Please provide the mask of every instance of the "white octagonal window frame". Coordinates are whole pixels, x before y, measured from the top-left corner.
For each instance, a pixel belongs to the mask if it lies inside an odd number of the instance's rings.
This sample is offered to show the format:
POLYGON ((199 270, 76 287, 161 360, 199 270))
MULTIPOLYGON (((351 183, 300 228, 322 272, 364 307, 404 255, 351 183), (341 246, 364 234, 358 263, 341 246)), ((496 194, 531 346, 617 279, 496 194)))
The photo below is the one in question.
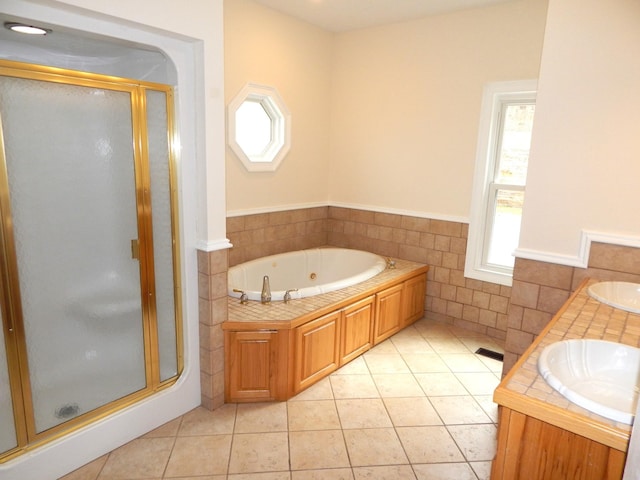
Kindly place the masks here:
MULTIPOLYGON (((289 151, 291 143, 291 115, 279 94, 275 88, 258 84, 248 83, 234 98, 228 105, 228 143, 230 147, 248 171, 253 172, 275 171, 289 151), (246 133, 246 129, 252 127, 238 125, 238 111, 247 102, 254 102, 260 105, 271 120, 270 131, 270 140, 260 152, 247 152, 241 145, 244 141, 238 142, 238 133, 246 133)), ((264 138, 265 131, 259 135, 264 138)))

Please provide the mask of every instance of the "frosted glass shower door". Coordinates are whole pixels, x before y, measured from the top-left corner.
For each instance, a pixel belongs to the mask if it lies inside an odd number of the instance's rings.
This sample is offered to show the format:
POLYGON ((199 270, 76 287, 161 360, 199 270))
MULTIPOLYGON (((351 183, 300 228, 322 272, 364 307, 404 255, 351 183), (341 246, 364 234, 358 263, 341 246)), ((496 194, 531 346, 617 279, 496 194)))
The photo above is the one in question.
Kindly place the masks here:
POLYGON ((99 87, 88 82, 73 85, 23 78, 0 77, 0 98, 11 209, 29 378, 27 389, 31 394, 36 434, 146 387, 143 315, 141 303, 141 277, 139 260, 132 258, 132 240, 139 239, 131 92, 99 87))

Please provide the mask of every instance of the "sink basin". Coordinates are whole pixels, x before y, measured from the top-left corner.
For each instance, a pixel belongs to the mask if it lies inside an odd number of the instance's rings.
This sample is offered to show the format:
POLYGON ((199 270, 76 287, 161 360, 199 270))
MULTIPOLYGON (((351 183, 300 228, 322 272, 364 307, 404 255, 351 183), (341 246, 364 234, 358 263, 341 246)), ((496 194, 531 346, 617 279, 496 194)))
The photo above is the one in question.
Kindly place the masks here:
POLYGON ((590 411, 612 420, 631 425, 633 421, 638 398, 638 386, 640 374, 640 349, 610 341, 584 339, 560 341, 547 346, 541 353, 538 362, 538 370, 548 384, 572 402, 590 411))
POLYGON ((640 284, 636 283, 613 281, 595 283, 587 288, 587 292, 593 298, 605 304, 631 312, 636 313, 640 313, 640 284))

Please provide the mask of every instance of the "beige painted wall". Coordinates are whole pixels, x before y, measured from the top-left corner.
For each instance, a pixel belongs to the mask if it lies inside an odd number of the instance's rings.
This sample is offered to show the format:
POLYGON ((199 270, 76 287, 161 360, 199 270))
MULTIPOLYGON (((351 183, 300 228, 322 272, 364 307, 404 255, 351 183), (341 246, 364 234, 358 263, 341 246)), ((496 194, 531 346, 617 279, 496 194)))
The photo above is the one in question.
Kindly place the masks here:
POLYGON ((248 173, 232 152, 227 150, 227 209, 232 214, 326 203, 466 221, 468 217, 482 89, 485 81, 537 78, 546 12, 546 0, 521 0, 486 8, 463 11, 385 27, 365 29, 341 34, 331 34, 247 0, 225 0, 225 79, 227 104, 247 81, 275 85, 293 113, 293 148, 276 173, 248 173))
POLYGON ((555 255, 569 263, 579 255, 580 241, 583 229, 614 235, 626 236, 640 244, 640 223, 638 212, 640 196, 640 3, 636 0, 551 0, 545 37, 521 238, 521 248, 530 254, 555 255))
POLYGON ((435 16, 409 22, 339 34, 336 39, 332 115, 329 198, 332 203, 364 206, 378 210, 414 212, 419 215, 466 221, 469 217, 482 91, 485 82, 537 78, 546 16, 546 0, 523 0, 482 8, 435 16))
POLYGON ((224 0, 225 37, 225 96, 227 105, 247 82, 269 85, 276 88, 292 115, 292 147, 276 172, 248 172, 229 147, 226 152, 227 184, 227 208, 230 213, 242 213, 276 209, 298 205, 326 204, 328 187, 329 119, 333 34, 262 6, 249 0, 224 0))

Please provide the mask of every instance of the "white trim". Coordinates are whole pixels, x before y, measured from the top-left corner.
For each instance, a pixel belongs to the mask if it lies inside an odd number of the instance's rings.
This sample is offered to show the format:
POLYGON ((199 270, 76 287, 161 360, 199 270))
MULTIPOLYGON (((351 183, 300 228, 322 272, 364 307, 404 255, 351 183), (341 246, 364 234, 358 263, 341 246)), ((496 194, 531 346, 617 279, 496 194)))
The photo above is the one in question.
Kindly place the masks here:
POLYGON ((224 238, 226 239, 221 239, 210 241, 197 240, 196 244, 196 248, 201 251, 207 252, 211 252, 221 250, 232 248, 233 246, 230 241, 231 240, 224 238))
POLYGON ((574 256, 559 254, 524 248, 518 248, 514 253, 515 257, 526 259, 581 268, 587 268, 589 263, 590 249, 593 242, 624 246, 636 248, 640 248, 640 237, 627 235, 622 235, 586 230, 582 230, 581 234, 579 251, 578 255, 574 256))
POLYGON ((383 213, 408 216, 420 218, 448 221, 469 224, 468 217, 457 216, 425 212, 414 211, 367 205, 336 202, 316 202, 314 203, 309 203, 256 208, 237 210, 229 210, 227 213, 227 218, 256 214, 271 213, 292 210, 297 210, 309 208, 328 207, 346 208, 383 213))
POLYGON ((295 204, 266 207, 252 208, 233 210, 227 211, 227 218, 258 214, 271 213, 293 210, 298 210, 310 208, 326 207, 328 206, 326 202, 312 202, 314 203, 295 204))
POLYGON ((430 212, 406 210, 372 205, 353 204, 337 202, 329 202, 329 206, 354 209, 384 213, 415 217, 419 218, 439 220, 462 223, 469 223, 469 218, 467 217, 450 215, 430 212))

